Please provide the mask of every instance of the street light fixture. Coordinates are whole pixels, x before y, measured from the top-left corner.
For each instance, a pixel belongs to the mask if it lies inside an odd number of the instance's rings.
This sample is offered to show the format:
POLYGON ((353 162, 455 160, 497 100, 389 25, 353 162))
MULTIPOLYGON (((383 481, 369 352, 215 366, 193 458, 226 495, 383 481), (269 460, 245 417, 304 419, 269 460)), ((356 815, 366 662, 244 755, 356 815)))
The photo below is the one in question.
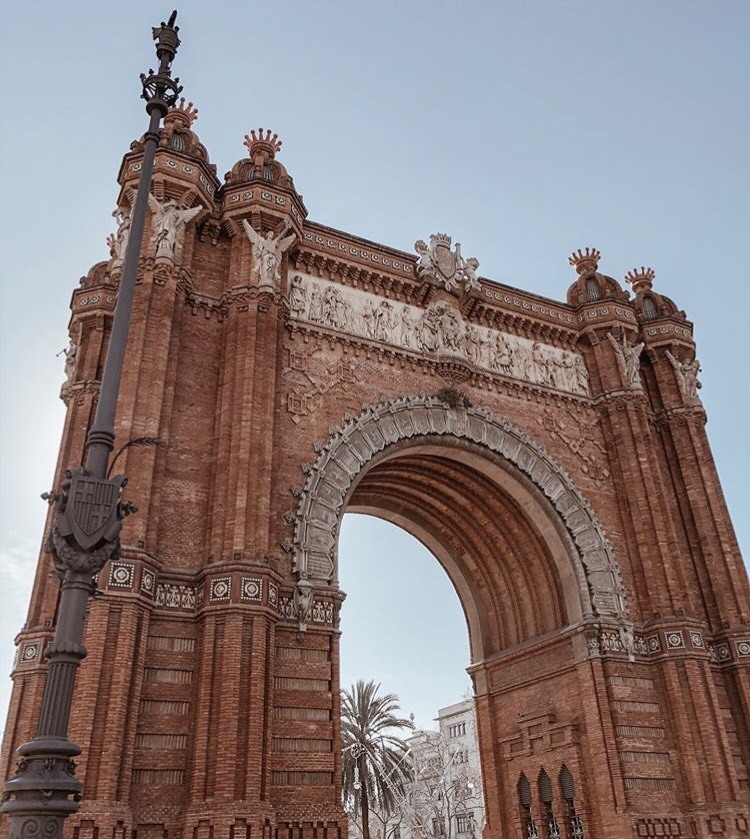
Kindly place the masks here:
POLYGON ((52 554, 56 571, 62 582, 55 634, 45 653, 49 663, 36 737, 19 747, 16 773, 5 783, 2 810, 10 815, 10 839, 62 839, 65 818, 78 811, 83 785, 75 776, 75 758, 82 749, 68 740, 67 733, 77 669, 87 652, 82 644, 87 602, 95 588, 93 579, 107 561, 118 557, 123 516, 136 511, 135 506, 120 497, 127 480, 124 475, 108 477, 108 466, 115 439, 114 424, 152 175, 161 122, 181 91, 178 79, 171 78, 171 66, 180 43, 175 10, 166 23, 152 29, 159 67, 140 76, 150 124, 145 134, 142 168, 134 207, 95 418, 88 432, 85 466, 67 469, 59 492, 53 491, 42 496, 57 506, 45 549, 52 554))

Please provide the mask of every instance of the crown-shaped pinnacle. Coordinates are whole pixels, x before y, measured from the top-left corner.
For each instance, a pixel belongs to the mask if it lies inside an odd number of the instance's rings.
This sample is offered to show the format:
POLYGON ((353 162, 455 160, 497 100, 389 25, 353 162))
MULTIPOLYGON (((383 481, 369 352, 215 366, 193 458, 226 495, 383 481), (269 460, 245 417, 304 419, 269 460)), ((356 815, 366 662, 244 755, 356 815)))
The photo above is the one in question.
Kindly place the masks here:
POLYGON ((652 268, 641 266, 640 268, 632 269, 625 275, 625 282, 632 287, 633 291, 636 293, 641 290, 649 290, 652 286, 655 276, 655 272, 652 268))
POLYGON ((595 272, 601 255, 598 249, 586 247, 573 252, 568 259, 569 264, 575 268, 576 272, 580 275, 595 272))
POLYGON ((276 152, 280 151, 282 145, 282 141, 278 139, 278 134, 262 128, 258 128, 257 133, 255 129, 251 130, 249 135, 245 134, 244 145, 247 147, 251 157, 260 152, 264 152, 273 158, 276 152))
POLYGON ((170 108, 167 117, 183 117, 190 126, 197 118, 199 112, 192 102, 186 101, 184 97, 180 97, 179 102, 170 108))

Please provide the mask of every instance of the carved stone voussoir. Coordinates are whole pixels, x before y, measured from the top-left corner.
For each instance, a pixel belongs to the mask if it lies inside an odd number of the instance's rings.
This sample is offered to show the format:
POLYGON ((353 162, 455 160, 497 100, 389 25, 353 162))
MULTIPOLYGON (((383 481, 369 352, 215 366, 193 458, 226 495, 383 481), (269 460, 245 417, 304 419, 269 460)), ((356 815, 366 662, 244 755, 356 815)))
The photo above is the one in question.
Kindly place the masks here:
POLYGON ((440 436, 479 445, 500 455, 527 476, 554 507, 577 550, 578 575, 593 612, 622 621, 626 616, 626 594, 611 547, 590 507, 563 469, 549 457, 543 447, 506 419, 495 417, 488 411, 469 407, 454 407, 434 397, 419 396, 383 402, 347 420, 343 428, 337 429, 321 448, 318 460, 311 466, 297 506, 293 545, 295 570, 299 575, 327 583, 335 578, 337 536, 346 496, 364 465, 378 453, 403 440, 440 436))

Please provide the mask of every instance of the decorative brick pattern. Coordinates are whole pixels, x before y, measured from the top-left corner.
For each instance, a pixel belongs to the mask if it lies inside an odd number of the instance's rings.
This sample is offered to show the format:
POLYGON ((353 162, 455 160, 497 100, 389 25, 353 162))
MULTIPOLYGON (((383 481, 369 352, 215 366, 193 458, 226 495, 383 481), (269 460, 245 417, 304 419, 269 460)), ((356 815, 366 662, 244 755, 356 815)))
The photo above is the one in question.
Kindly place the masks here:
MULTIPOLYGON (((73 717, 86 789, 85 818, 74 816, 69 829, 79 839, 345 839, 335 747, 339 728, 338 535, 346 509, 370 510, 425 531, 443 551, 468 617, 487 790, 487 837, 497 839, 517 809, 517 781, 570 770, 585 837, 748 835, 748 822, 732 795, 746 790, 748 773, 738 746, 747 724, 750 639, 740 616, 750 614, 750 592, 712 461, 696 386, 692 326, 674 303, 654 288, 654 271, 630 272, 633 295, 599 269, 592 249, 578 254, 565 302, 487 281, 446 283, 423 270, 430 255, 407 253, 311 222, 290 176, 267 148, 238 161, 221 187, 187 115, 170 113, 161 136, 152 188, 157 202, 173 198, 185 210, 206 209, 179 232, 172 259, 159 254, 152 228, 146 230, 140 265, 116 428, 123 442, 152 428, 169 444, 154 457, 133 450, 126 467, 140 509, 123 530, 123 553, 100 574, 102 596, 91 602, 86 627, 87 660, 80 669, 73 717), (257 234, 270 243, 292 236, 280 260, 259 264, 257 234), (625 789, 613 813, 612 788, 625 789)), ((120 271, 114 259, 94 265, 73 296, 71 333, 79 343, 74 379, 64 392, 67 410, 62 460, 82 449, 97 395, 120 271)), ((31 737, 44 680, 43 648, 52 634, 59 586, 44 555, 36 577, 28 628, 20 632, 12 716, 6 727, 6 777, 15 748, 31 737)), ((120 170, 121 215, 128 214, 143 156, 137 140, 120 170)), ((554 814, 563 833, 570 827, 556 790, 554 814)), ((452 250, 442 254, 443 269, 459 265, 452 250)), ((394 579, 394 620, 402 607, 394 579)))
POLYGON ((227 601, 231 598, 231 577, 221 577, 212 579, 210 583, 210 591, 209 598, 210 602, 227 601))

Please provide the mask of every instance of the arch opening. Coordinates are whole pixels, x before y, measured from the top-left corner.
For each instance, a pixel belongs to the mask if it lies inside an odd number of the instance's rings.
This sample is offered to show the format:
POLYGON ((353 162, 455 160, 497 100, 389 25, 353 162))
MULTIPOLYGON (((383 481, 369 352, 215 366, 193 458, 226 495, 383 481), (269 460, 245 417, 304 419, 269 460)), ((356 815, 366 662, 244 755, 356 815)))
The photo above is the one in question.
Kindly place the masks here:
POLYGON ((610 546, 597 519, 565 471, 524 431, 485 410, 451 406, 435 397, 415 397, 380 403, 333 432, 326 444, 318 447, 318 461, 306 467, 307 479, 300 495, 293 539, 289 546, 298 578, 313 584, 337 585, 338 533, 344 511, 365 512, 393 521, 424 542, 448 571, 466 612, 474 661, 582 619, 603 616, 627 622, 625 593, 610 546))
POLYGON ((469 634, 472 663, 577 621, 582 617, 578 582, 568 556, 572 549, 530 487, 469 445, 456 448, 425 438, 416 445, 396 445, 370 464, 358 481, 348 501, 345 511, 372 515, 394 523, 419 540, 441 564, 453 584, 465 614, 469 634))

